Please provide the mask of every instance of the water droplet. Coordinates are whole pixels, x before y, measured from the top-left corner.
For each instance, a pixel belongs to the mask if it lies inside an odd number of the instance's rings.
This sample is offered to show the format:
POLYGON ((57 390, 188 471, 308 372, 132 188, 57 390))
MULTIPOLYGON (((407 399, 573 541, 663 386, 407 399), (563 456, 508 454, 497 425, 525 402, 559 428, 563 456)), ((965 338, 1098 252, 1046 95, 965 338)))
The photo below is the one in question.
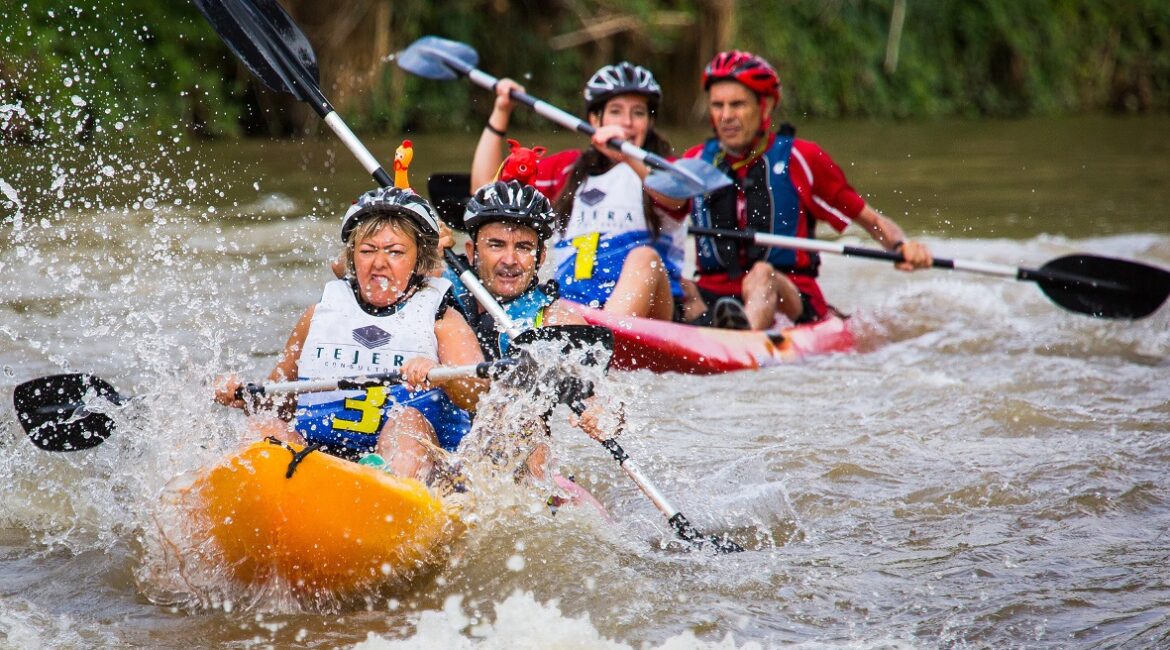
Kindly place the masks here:
MULTIPOLYGON (((76 95, 74 95, 70 98, 73 105, 79 107, 83 107, 87 105, 87 102, 82 98, 76 95)), ((66 85, 72 85, 71 84, 66 85)))

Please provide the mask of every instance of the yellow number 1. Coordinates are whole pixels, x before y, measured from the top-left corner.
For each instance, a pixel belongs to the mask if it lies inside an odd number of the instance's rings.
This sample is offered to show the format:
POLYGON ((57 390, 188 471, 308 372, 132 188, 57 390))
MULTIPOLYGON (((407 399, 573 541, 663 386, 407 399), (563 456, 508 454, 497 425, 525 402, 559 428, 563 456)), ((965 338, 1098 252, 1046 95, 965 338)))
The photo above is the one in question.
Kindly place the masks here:
POLYGON ((581 280, 592 278, 600 235, 599 231, 576 237, 570 241, 572 246, 577 249, 574 272, 575 278, 581 280))
POLYGON ((360 411, 360 420, 345 420, 334 416, 332 423, 333 429, 353 432, 371 435, 376 434, 381 420, 382 411, 381 407, 386 403, 386 386, 377 386, 367 389, 365 396, 360 399, 345 399, 344 408, 360 411))

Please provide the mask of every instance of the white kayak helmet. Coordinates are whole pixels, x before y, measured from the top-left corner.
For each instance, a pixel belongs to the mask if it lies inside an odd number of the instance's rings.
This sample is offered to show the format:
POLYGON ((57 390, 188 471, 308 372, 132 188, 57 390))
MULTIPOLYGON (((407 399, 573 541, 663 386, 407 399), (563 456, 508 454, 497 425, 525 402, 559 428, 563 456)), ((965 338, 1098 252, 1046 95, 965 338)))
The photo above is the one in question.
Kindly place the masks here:
POLYGON ((394 187, 384 187, 367 192, 361 195, 345 213, 341 230, 341 239, 345 243, 353 229, 367 217, 379 214, 397 214, 406 217, 416 224, 424 235, 438 237, 440 233, 438 214, 428 201, 411 190, 394 187))

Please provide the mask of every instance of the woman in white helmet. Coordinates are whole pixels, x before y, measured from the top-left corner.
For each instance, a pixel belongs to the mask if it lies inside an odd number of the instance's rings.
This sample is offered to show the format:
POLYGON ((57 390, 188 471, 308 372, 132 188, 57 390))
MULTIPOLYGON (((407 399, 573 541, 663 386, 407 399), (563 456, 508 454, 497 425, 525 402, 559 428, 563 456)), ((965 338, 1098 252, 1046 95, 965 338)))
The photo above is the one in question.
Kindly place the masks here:
MULTIPOLYGON (((426 377, 435 365, 466 365, 484 360, 474 334, 458 311, 451 307, 450 282, 430 274, 440 266, 438 217, 430 204, 411 190, 384 188, 364 193, 345 214, 340 236, 345 245, 346 277, 326 284, 321 301, 309 307, 296 325, 269 380, 325 379, 400 370, 407 385, 303 394, 279 410, 284 419, 292 418, 292 427, 285 426, 281 437, 296 442, 319 445, 327 452, 354 460, 372 451, 387 459, 393 474, 424 479, 431 465, 434 446, 453 451, 471 426, 467 410, 473 410, 488 381, 479 379, 452 380, 432 389, 426 377)), ((216 399, 226 405, 244 408, 246 403, 235 396, 241 380, 231 375, 218 382, 216 399)))
MULTIPOLYGON (((584 94, 588 120, 596 129, 590 149, 565 151, 538 160, 534 186, 552 199, 560 223, 553 250, 561 296, 575 302, 604 308, 607 312, 668 320, 680 318, 683 295, 681 280, 685 238, 686 202, 668 198, 645 188, 643 182, 650 170, 642 163, 606 146, 606 142, 616 137, 668 158, 673 156, 669 144, 654 128, 654 119, 662 93, 651 72, 640 66, 624 62, 600 68, 586 84, 584 94)), ((524 89, 508 78, 497 83, 495 105, 476 149, 471 172, 472 188, 492 181, 502 159, 502 145, 513 107, 509 92, 524 89)))

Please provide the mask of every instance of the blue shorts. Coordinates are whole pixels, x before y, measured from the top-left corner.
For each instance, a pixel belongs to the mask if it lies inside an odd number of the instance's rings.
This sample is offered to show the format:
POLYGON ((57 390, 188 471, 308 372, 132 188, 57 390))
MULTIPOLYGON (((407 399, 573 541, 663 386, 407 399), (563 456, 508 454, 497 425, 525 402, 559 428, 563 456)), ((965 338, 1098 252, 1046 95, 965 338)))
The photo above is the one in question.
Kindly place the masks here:
POLYGON ((471 417, 467 412, 455 405, 441 389, 433 389, 411 393, 401 386, 383 388, 383 396, 369 388, 365 393, 353 392, 356 397, 298 406, 294 423, 296 429, 309 444, 315 443, 336 449, 343 449, 358 454, 373 451, 388 411, 398 406, 415 408, 432 424, 441 447, 448 451, 454 451, 471 428, 471 417))
MULTIPOLYGON (((571 251, 570 256, 559 263, 556 270, 556 278, 560 291, 560 297, 585 305, 601 307, 608 301, 619 278, 628 253, 639 246, 654 246, 646 231, 636 231, 597 240, 596 251, 574 246, 573 240, 562 240, 555 243, 559 252, 571 251)), ((670 281, 672 294, 676 296, 683 295, 680 282, 681 270, 664 261, 665 268, 670 281)))

